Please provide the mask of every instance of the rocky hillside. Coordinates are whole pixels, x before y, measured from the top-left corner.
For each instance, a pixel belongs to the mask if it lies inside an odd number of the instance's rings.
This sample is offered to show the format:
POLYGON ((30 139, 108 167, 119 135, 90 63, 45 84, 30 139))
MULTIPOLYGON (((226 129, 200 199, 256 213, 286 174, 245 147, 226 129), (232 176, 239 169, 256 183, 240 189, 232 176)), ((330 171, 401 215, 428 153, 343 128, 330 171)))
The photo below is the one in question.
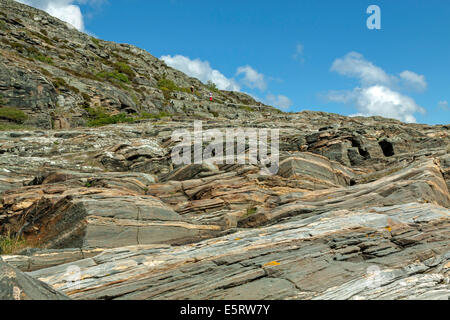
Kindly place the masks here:
POLYGON ((216 91, 217 101, 209 102, 204 97, 210 89, 200 82, 166 66, 160 61, 139 48, 100 41, 78 32, 40 11, 6 0, 0 0, 1 53, 0 80, 2 96, 0 148, 0 299, 446 299, 450 294, 450 125, 434 126, 404 123, 379 117, 353 118, 320 112, 282 113, 238 93, 216 91), (172 140, 172 132, 178 128, 193 132, 194 119, 203 120, 203 130, 216 129, 223 133, 230 128, 280 129, 280 160, 277 175, 262 174, 260 164, 205 164, 173 165, 171 154, 177 142, 172 140), (196 89, 193 95, 187 90, 192 84, 196 89))
POLYGON ((147 52, 131 45, 103 41, 79 32, 69 25, 39 10, 23 5, 12 0, 0 0, 0 124, 21 125, 50 129, 65 128, 119 122, 125 122, 165 116, 194 116, 206 118, 213 118, 221 115, 232 119, 250 113, 254 110, 266 110, 266 112, 277 112, 275 108, 264 106, 245 94, 233 92, 220 91, 167 66, 164 62, 154 57, 147 52), (210 91, 214 93, 215 103, 210 104, 208 100, 210 91), (195 90, 192 94, 191 85, 195 90))

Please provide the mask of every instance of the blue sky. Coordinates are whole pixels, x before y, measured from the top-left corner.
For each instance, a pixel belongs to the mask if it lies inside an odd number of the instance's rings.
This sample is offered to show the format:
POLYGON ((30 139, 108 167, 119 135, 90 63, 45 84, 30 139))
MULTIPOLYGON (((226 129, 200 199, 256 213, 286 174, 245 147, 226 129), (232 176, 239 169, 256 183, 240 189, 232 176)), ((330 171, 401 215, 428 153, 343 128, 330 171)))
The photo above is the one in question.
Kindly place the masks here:
POLYGON ((347 115, 381 115, 406 121, 433 124, 450 124, 450 2, 446 0, 397 0, 382 1, 348 0, 344 1, 322 0, 287 1, 239 0, 218 1, 212 0, 82 0, 21 0, 46 10, 68 21, 83 22, 78 27, 102 39, 136 45, 165 60, 169 64, 204 80, 211 79, 224 89, 236 89, 250 94, 265 102, 291 111, 312 110, 331 112, 347 115), (368 5, 379 5, 381 12, 381 30, 369 30, 366 25, 368 5))

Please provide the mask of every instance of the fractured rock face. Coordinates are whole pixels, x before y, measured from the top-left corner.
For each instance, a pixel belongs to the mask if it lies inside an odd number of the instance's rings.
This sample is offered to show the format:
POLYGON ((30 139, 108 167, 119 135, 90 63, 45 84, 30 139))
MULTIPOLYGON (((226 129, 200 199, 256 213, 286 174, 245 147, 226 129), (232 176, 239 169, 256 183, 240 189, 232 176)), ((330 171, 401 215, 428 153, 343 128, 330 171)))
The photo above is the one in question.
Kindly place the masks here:
POLYGON ((69 298, 65 295, 57 291, 45 283, 40 281, 1 261, 0 258, 0 300, 68 300, 69 298))
MULTIPOLYGON (((348 117, 320 112, 285 113, 259 103, 243 93, 219 91, 212 102, 207 100, 209 89, 200 82, 166 66, 162 61, 135 47, 98 40, 71 29, 55 18, 11 0, 0 0, 0 36, 0 106, 22 111, 17 119, 0 118, 0 128, 18 128, 0 131, 0 246, 3 261, 0 265, 1 299, 56 299, 69 297, 76 299, 444 299, 449 296, 450 194, 450 126, 413 124, 377 117, 348 117), (279 171, 268 175, 260 153, 256 162, 248 163, 252 153, 249 140, 234 162, 175 163, 170 156, 180 141, 171 134, 181 129, 192 137, 195 120, 203 120, 201 128, 223 135, 229 129, 279 129, 279 171), (134 122, 87 128, 79 126, 113 121, 130 116, 134 122), (161 80, 173 82, 174 90, 161 90, 161 80), (68 275, 68 270, 75 270, 79 277, 75 284, 68 275), (124 81, 119 86, 110 73, 119 75, 124 81), (37 129, 21 130, 30 125, 37 129)), ((201 151, 209 150, 213 143, 202 141, 201 151)), ((186 159, 194 159, 192 147, 186 159)), ((194 137, 186 146, 200 141, 194 137)), ((271 147, 268 156, 277 155, 271 147)))

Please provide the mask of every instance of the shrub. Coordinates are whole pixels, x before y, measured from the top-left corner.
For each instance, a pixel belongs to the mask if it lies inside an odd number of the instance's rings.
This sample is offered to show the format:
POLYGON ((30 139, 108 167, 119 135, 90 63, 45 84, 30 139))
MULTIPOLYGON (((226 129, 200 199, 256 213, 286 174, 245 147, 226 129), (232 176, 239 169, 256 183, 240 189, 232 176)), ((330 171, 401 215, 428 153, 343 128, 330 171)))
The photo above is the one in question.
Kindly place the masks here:
POLYGON ((178 91, 178 86, 171 80, 165 78, 158 80, 158 88, 164 91, 164 89, 168 90, 169 91, 178 91))
POLYGON ((3 107, 1 108, 0 109, 0 118, 6 119, 15 122, 19 123, 23 123, 28 117, 24 112, 19 109, 11 107, 3 107))
POLYGON ((64 79, 60 78, 55 78, 53 81, 53 85, 56 87, 54 88, 67 87, 67 84, 64 79))
POLYGON ((214 83, 210 80, 209 79, 206 85, 206 86, 209 90, 214 92, 218 92, 220 91, 217 87, 215 83, 214 83))
POLYGON ((22 239, 18 239, 13 237, 7 236, 0 236, 0 253, 3 254, 12 254, 22 249, 26 246, 26 241, 22 239))
POLYGON ((119 62, 113 65, 115 66, 115 67, 118 72, 126 75, 130 79, 134 79, 136 75, 135 74, 135 73, 130 66, 123 62, 119 62))
POLYGON ((102 80, 113 81, 115 80, 121 82, 126 83, 130 82, 126 74, 120 73, 116 70, 112 72, 109 72, 103 71, 97 74, 97 77, 101 79, 102 80))
POLYGON ((53 64, 53 62, 52 58, 49 57, 42 54, 37 54, 39 55, 33 55, 32 58, 45 63, 49 64, 53 64))
POLYGON ((257 212, 257 208, 255 207, 249 207, 248 209, 247 207, 246 215, 245 213, 244 217, 248 217, 255 214, 257 212))
POLYGON ((89 107, 86 109, 90 115, 91 119, 87 121, 87 125, 90 127, 95 127, 107 125, 111 124, 124 123, 129 123, 134 122, 134 119, 130 117, 123 113, 112 115, 107 114, 102 108, 101 108, 94 109, 89 107))

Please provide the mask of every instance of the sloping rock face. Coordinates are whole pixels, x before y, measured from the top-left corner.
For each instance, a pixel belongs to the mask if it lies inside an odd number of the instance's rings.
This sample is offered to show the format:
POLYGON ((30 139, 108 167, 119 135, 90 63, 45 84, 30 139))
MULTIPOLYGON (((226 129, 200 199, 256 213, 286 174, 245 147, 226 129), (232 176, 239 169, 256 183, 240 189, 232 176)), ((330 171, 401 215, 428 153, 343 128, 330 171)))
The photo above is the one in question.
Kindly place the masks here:
POLYGON ((55 290, 45 283, 37 280, 15 268, 0 260, 0 300, 68 300, 69 298, 65 295, 55 290))
POLYGON ((240 117, 247 118, 262 117, 261 111, 268 113, 278 113, 276 109, 260 104, 246 94, 222 91, 207 86, 199 81, 169 67, 162 61, 143 50, 131 45, 114 43, 100 40, 79 32, 69 25, 41 11, 21 4, 13 0, 0 0, 0 6, 0 125, 4 122, 14 125, 20 124, 31 127, 65 129, 97 121, 101 113, 103 120, 109 116, 121 114, 130 119, 136 119, 159 116, 165 114, 211 118, 223 115, 232 119, 240 117), (18 110, 22 116, 6 116, 1 110, 6 107, 18 110), (214 102, 210 103, 208 99, 210 91, 214 93, 214 102), (195 88, 192 94, 190 87, 195 88))
MULTIPOLYGON (((450 201, 450 125, 407 124, 392 119, 352 117, 318 112, 282 113, 239 93, 217 92, 222 100, 211 102, 181 90, 193 84, 199 92, 210 90, 201 83, 165 66, 147 53, 131 46, 98 41, 76 31, 46 14, 9 0, 1 0, 0 31, 3 40, 0 46, 0 90, 3 96, 0 106, 16 107, 29 115, 21 126, 10 125, 19 119, 1 119, 9 123, 0 132, 0 244, 2 283, 7 288, 2 299, 14 299, 20 289, 21 298, 50 299, 69 297, 75 299, 447 299, 449 295, 450 201), (202 120, 203 130, 213 129, 225 137, 228 129, 279 129, 279 159, 276 173, 270 175, 260 161, 254 162, 250 143, 245 144, 244 153, 230 163, 205 162, 179 165, 172 161, 172 153, 181 142, 171 133, 184 129, 191 137, 187 158, 193 158, 195 153, 194 120, 202 120), (109 105, 110 113, 124 112, 134 116, 134 122, 87 128, 84 124, 97 118, 87 112, 98 102, 109 105), (101 81, 102 71, 113 73, 130 74, 129 82, 101 81), (167 112, 164 120, 157 117, 139 118, 135 106, 147 112, 167 112), (160 79, 175 81, 179 89, 168 91, 157 87, 160 79), (63 105, 74 113, 72 118, 54 112, 63 105), (95 66, 100 67, 95 77, 86 74, 95 66), (138 87, 144 87, 137 101, 133 97, 138 87), (125 58, 135 75, 122 65, 125 58), (44 58, 51 54, 54 64, 44 58)), ((203 142, 200 151, 209 150, 213 143, 203 142)))

